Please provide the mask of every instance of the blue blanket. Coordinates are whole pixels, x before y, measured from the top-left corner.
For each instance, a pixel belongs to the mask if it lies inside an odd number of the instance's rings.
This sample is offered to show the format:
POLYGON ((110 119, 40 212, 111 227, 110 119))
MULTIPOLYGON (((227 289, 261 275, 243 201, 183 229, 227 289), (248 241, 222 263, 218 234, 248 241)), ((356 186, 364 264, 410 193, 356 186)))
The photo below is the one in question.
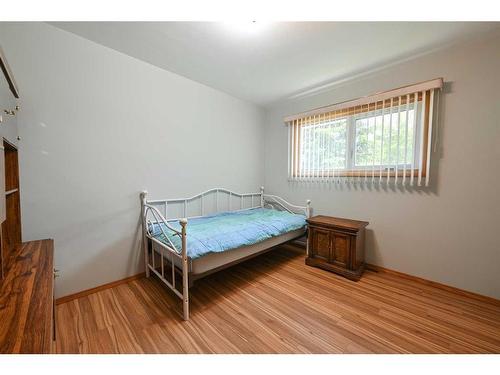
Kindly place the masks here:
MULTIPOLYGON (((194 259, 210 253, 216 253, 254 244, 279 235, 298 229, 305 228, 306 223, 305 216, 272 209, 257 208, 243 211, 225 212, 199 218, 189 219, 187 227, 187 242, 188 256, 194 259)), ((181 237, 172 233, 165 225, 161 224, 165 232, 177 249, 181 249, 181 237)), ((160 228, 160 224, 152 224, 152 234, 157 239, 168 244, 160 228)), ((179 222, 169 222, 174 228, 181 230, 179 222)))

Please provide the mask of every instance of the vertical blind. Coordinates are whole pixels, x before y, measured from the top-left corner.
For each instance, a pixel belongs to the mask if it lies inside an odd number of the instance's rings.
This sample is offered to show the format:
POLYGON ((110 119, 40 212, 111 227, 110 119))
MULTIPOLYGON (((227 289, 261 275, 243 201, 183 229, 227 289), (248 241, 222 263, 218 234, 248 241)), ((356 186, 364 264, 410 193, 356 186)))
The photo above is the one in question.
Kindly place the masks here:
POLYGON ((439 102, 439 94, 444 81, 440 78, 396 89, 286 117, 284 121, 288 128, 288 177, 290 181, 308 181, 332 183, 377 183, 429 186, 433 136, 436 130, 437 112, 436 108, 439 102))

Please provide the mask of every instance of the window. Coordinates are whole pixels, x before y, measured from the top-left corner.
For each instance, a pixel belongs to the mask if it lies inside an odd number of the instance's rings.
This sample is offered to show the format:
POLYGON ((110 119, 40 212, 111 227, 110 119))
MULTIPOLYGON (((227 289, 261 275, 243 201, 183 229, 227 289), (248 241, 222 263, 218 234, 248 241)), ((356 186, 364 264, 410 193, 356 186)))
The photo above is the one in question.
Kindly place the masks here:
POLYGON ((300 134, 300 154, 299 158, 300 162, 300 171, 307 171, 311 173, 322 171, 346 169, 347 165, 348 133, 347 119, 342 119, 304 126, 300 134))
POLYGON ((289 179, 297 181, 313 180, 318 181, 361 180, 365 182, 385 181, 401 181, 404 185, 408 180, 412 185, 415 179, 420 186, 423 179, 428 184, 428 171, 430 164, 430 145, 432 133, 432 122, 433 108, 436 97, 434 90, 442 85, 442 80, 433 80, 423 84, 415 85, 426 89, 412 92, 415 87, 409 87, 313 111, 309 113, 294 116, 292 120, 287 121, 289 132, 289 179), (362 101, 358 106, 351 102, 362 101), (393 96, 394 92, 400 95, 393 96))
POLYGON ((416 121, 416 131, 412 128, 415 123, 415 109, 404 109, 391 114, 391 113, 380 114, 370 113, 366 116, 352 118, 352 125, 353 131, 352 142, 353 162, 351 168, 355 169, 362 168, 382 167, 382 169, 409 168, 413 165, 419 165, 417 155, 414 151, 415 133, 418 133, 419 127, 419 120, 416 121))

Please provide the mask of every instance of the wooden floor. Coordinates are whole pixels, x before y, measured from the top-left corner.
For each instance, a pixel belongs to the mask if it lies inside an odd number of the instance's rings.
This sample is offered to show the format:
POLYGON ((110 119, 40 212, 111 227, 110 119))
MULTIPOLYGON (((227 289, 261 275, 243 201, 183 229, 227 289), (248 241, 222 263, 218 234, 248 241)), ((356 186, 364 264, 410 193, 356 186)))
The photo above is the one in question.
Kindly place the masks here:
POLYGON ((354 282, 321 270, 304 266, 304 255, 279 249, 201 280, 191 291, 191 321, 181 321, 181 301, 165 288, 154 278, 137 280, 59 305, 57 309, 57 352, 62 353, 477 353, 500 353, 500 306, 394 275, 367 271, 359 282, 354 282))

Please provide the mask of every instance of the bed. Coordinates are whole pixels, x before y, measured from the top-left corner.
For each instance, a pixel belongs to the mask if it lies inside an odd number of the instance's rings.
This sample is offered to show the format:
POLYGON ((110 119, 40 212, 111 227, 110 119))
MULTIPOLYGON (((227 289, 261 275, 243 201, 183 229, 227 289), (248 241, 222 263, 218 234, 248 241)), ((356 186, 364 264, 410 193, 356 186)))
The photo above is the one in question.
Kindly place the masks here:
POLYGON ((141 193, 141 214, 146 276, 155 275, 183 301, 183 320, 189 320, 189 289, 198 279, 268 251, 279 245, 298 239, 306 234, 306 218, 310 217, 311 212, 310 201, 304 206, 293 205, 282 198, 274 195, 264 194, 264 187, 255 193, 236 193, 224 188, 214 188, 189 198, 183 198, 152 200, 148 199, 146 190, 141 193))

